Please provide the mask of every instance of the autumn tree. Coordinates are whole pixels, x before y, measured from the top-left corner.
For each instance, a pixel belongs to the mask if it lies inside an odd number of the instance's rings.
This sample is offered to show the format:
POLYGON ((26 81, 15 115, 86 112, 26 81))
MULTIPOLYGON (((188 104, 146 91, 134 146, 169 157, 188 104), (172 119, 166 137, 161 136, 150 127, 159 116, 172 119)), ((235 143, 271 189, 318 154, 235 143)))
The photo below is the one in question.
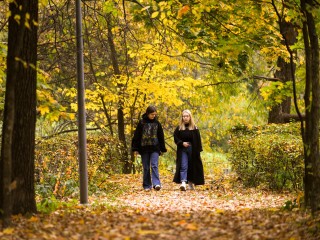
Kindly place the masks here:
POLYGON ((13 212, 13 214, 32 212, 36 212, 34 181, 34 158, 35 136, 36 110, 36 84, 37 40, 38 0, 24 1, 14 1, 9 4, 10 18, 9 16, 8 39, 7 68, 7 74, 5 104, 1 152, 1 174, 0 181, 1 197, 0 205, 3 212, 3 216, 6 220, 13 212))
MULTIPOLYGON (((170 43, 164 36, 170 40, 170 36, 165 36, 165 30, 143 28, 143 24, 136 21, 131 11, 132 5, 137 6, 138 4, 125 1, 120 4, 116 4, 111 1, 90 1, 84 3, 84 45, 87 110, 88 118, 87 127, 92 129, 117 138, 126 146, 131 139, 131 132, 145 107, 150 103, 167 108, 171 105, 177 106, 182 104, 179 94, 180 89, 175 89, 176 84, 183 85, 181 78, 189 74, 189 70, 180 71, 182 67, 191 66, 188 62, 178 57, 173 61, 169 53, 165 57, 162 53, 170 43), (155 33, 156 38, 149 32, 155 33)), ((49 78, 40 78, 41 84, 38 89, 39 103, 38 108, 42 118, 51 121, 51 126, 61 132, 74 129, 75 95, 75 90, 73 86, 74 77, 71 51, 74 47, 71 34, 71 24, 74 17, 69 8, 70 1, 49 1, 48 5, 41 11, 44 15, 40 24, 39 60, 41 68, 49 78)), ((132 163, 127 159, 129 149, 125 147, 119 155, 123 158, 124 169, 132 168, 132 163)), ((174 43, 174 47, 168 49, 173 54, 177 48, 183 48, 183 44, 174 43)), ((189 78, 184 90, 192 86, 191 78, 189 78)))
MULTIPOLYGON (((270 113, 269 122, 281 122, 288 121, 291 105, 290 96, 294 97, 295 110, 301 122, 303 117, 299 109, 297 95, 297 83, 295 74, 297 66, 297 55, 296 48, 300 11, 296 2, 286 1, 259 1, 255 2, 249 1, 207 1, 195 4, 191 1, 171 1, 155 3, 147 0, 140 2, 151 16, 183 39, 188 46, 187 50, 183 52, 183 56, 194 61, 201 61, 203 65, 207 64, 210 72, 219 72, 219 68, 224 70, 225 75, 229 73, 227 82, 231 83, 233 79, 241 79, 245 82, 249 79, 269 81, 269 79, 276 80, 280 83, 278 90, 285 87, 287 92, 279 99, 275 99, 276 103, 270 113), (266 64, 272 66, 265 69, 264 72, 275 73, 272 77, 255 75, 259 63, 254 62, 250 65, 250 60, 254 58, 255 54, 259 54, 263 57, 266 64), (211 55, 204 55, 207 50, 211 55), (289 95, 288 90, 293 89, 289 95)), ((319 194, 315 186, 319 186, 319 72, 319 50, 317 30, 316 26, 319 4, 315 1, 301 1, 303 17, 303 31, 306 61, 306 81, 305 94, 306 126, 305 130, 302 122, 302 134, 305 148, 306 170, 305 192, 307 201, 311 204, 313 211, 317 211, 317 205, 319 194)), ((222 76, 213 78, 212 85, 217 85, 227 77, 222 76)))
MULTIPOLYGON (((127 144, 136 121, 147 103, 155 103, 171 117, 166 116, 166 124, 169 130, 181 106, 200 111, 208 111, 212 115, 220 113, 226 114, 226 119, 220 117, 215 119, 216 131, 210 121, 206 119, 208 135, 213 136, 210 130, 222 133, 227 118, 230 123, 235 119, 246 122, 242 114, 227 114, 224 107, 233 110, 239 107, 239 101, 234 100, 239 93, 244 91, 257 94, 259 99, 259 89, 263 83, 255 76, 262 72, 274 73, 276 59, 285 52, 276 28, 277 17, 272 11, 271 3, 265 8, 262 2, 240 1, 206 1, 201 4, 195 4, 191 1, 154 1, 143 0, 139 1, 124 1, 117 3, 110 1, 84 1, 85 47, 85 66, 88 125, 105 134, 116 136, 127 144)), ((40 65, 48 77, 47 82, 40 85, 38 109, 43 119, 51 121, 50 125, 56 131, 72 130, 75 126, 74 118, 76 110, 75 99, 74 63, 72 53, 74 46, 72 27, 73 15, 70 1, 49 1, 43 12, 43 23, 40 27, 40 38, 39 53, 40 65)), ((260 112, 260 122, 265 113, 255 109, 260 112)))
POLYGON ((305 169, 304 185, 305 199, 305 203, 306 207, 311 207, 314 214, 320 210, 320 192, 318 188, 320 177, 319 138, 320 104, 319 97, 320 93, 319 60, 319 40, 316 26, 316 22, 318 21, 316 13, 319 9, 319 4, 315 1, 301 1, 298 7, 294 2, 286 1, 281 10, 277 7, 275 1, 271 1, 275 10, 280 20, 280 31, 287 50, 290 56, 289 61, 285 64, 289 67, 286 76, 291 79, 293 86, 293 94, 296 112, 301 123, 301 131, 304 149, 305 169), (305 60, 305 74, 304 104, 305 114, 302 114, 297 102, 297 84, 295 71, 297 54, 293 47, 292 36, 294 36, 297 29, 293 31, 293 27, 286 21, 282 13, 285 12, 289 4, 291 10, 294 10, 290 17, 298 24, 299 22, 302 33, 304 42, 305 60), (302 12, 302 18, 300 14, 302 12))

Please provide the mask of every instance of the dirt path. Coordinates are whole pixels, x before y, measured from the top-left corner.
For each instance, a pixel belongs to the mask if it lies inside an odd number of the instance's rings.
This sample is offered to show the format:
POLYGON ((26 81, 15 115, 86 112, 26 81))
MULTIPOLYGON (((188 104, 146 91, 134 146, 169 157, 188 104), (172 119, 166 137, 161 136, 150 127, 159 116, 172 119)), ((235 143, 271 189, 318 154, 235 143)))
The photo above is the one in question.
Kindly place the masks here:
POLYGON ((144 192, 141 188, 141 176, 133 175, 113 177, 110 182, 127 186, 128 191, 115 199, 90 197, 91 205, 65 208, 48 215, 36 215, 28 219, 19 217, 15 218, 15 227, 0 232, 0 239, 95 239, 99 240, 110 239, 196 239, 288 239, 292 240, 305 239, 319 239, 319 225, 307 215, 298 210, 290 211, 283 211, 279 209, 294 196, 286 194, 275 194, 254 190, 246 190, 228 187, 217 189, 217 185, 207 184, 194 191, 181 192, 178 185, 171 182, 171 177, 162 177, 163 188, 159 191, 144 192))

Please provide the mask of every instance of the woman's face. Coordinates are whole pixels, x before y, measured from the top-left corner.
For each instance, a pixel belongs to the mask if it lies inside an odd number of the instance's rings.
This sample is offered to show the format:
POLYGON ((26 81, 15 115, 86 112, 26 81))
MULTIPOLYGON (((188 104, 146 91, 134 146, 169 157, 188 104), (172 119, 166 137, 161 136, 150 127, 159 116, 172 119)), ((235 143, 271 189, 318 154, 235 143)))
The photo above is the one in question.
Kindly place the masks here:
POLYGON ((152 112, 154 113, 149 113, 148 116, 149 119, 152 120, 157 116, 157 112, 152 112))
POLYGON ((190 115, 187 113, 183 113, 182 118, 184 123, 187 124, 190 122, 190 115))

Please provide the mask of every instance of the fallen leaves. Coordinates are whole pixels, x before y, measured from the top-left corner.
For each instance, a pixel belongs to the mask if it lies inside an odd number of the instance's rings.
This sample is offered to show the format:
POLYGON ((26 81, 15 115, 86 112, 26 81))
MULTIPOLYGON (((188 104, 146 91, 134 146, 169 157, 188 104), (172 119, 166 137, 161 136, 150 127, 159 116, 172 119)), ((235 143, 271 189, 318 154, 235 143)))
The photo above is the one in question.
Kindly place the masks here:
POLYGON ((158 191, 144 192, 141 186, 141 175, 128 175, 124 176, 115 176, 111 181, 123 184, 127 190, 115 199, 94 196, 90 197, 91 205, 80 205, 66 207, 49 214, 38 214, 28 218, 17 216, 11 218, 14 224, 11 228, 0 229, 0 238, 4 240, 21 240, 26 239, 30 240, 53 239, 59 240, 70 239, 82 240, 89 239, 97 240, 114 239, 128 240, 137 239, 195 239, 199 240, 214 239, 287 239, 297 240, 308 239, 312 240, 319 239, 319 218, 311 218, 309 214, 298 209, 294 211, 284 211, 280 209, 288 199, 293 199, 295 195, 270 193, 264 191, 252 189, 240 189, 224 188, 224 195, 209 186, 198 187, 196 191, 181 192, 178 185, 171 182, 171 176, 162 178, 162 189, 158 191))

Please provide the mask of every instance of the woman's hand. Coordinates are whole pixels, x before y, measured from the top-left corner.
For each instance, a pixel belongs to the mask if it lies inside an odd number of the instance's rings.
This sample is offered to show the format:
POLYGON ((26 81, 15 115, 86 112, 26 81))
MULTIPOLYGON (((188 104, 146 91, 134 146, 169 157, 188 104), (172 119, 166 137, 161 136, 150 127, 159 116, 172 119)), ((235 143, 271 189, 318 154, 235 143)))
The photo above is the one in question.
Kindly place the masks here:
POLYGON ((185 147, 189 147, 190 145, 190 143, 188 142, 183 142, 183 146, 185 147))

